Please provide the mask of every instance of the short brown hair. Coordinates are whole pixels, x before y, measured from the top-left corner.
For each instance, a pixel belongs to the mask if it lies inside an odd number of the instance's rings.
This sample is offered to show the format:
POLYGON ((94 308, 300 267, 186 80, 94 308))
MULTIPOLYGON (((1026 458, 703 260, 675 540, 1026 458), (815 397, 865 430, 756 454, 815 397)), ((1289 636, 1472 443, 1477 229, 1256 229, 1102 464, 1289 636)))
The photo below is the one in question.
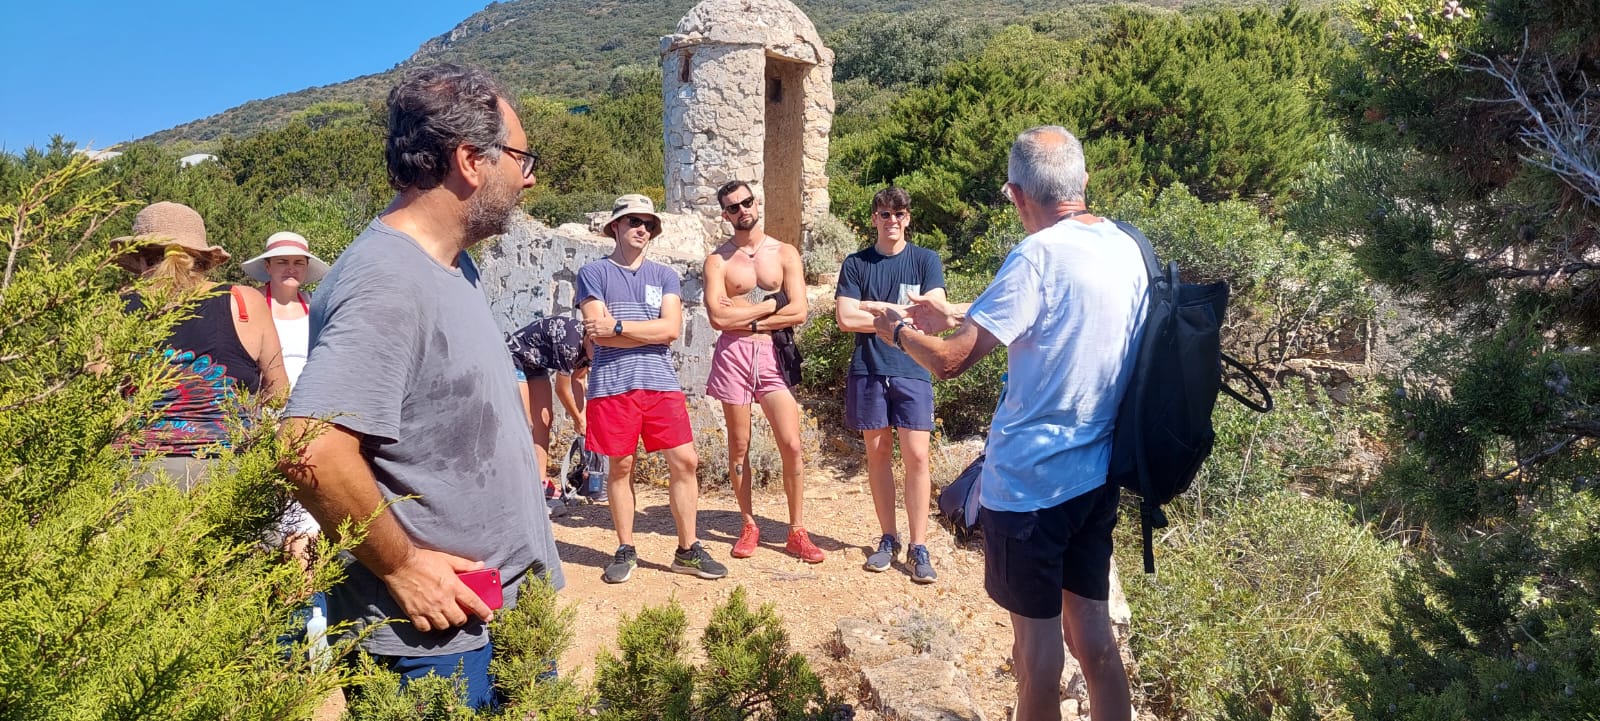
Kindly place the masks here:
POLYGON ((889 186, 877 192, 873 197, 871 210, 875 212, 881 209, 890 210, 904 210, 909 209, 911 199, 908 192, 901 188, 893 186, 889 186))

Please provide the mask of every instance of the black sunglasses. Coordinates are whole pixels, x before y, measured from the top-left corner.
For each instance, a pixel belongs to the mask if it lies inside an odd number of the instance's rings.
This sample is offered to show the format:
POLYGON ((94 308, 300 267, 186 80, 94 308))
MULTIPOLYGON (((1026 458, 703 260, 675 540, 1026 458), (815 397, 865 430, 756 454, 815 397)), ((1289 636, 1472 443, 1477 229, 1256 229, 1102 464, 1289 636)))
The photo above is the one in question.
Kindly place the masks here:
POLYGON ((741 201, 737 201, 729 204, 723 207, 723 212, 729 214, 736 213, 741 207, 746 209, 751 208, 755 201, 755 197, 753 195, 741 201))
POLYGON ((647 226, 652 233, 656 231, 658 224, 654 219, 644 218, 637 216, 627 216, 628 227, 631 229, 643 226, 647 226))
POLYGON ((533 175, 538 161, 538 156, 536 153, 520 149, 501 143, 498 147, 504 151, 518 158, 520 164, 523 177, 529 177, 533 175))

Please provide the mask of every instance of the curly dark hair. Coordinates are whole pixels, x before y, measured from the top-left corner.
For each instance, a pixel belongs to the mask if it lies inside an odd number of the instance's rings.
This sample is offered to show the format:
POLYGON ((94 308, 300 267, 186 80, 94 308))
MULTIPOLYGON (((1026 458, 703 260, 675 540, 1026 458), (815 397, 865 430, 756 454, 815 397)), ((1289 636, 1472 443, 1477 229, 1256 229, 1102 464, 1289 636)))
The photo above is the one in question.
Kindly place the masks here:
POLYGON ((441 183, 450 171, 451 157, 457 147, 467 144, 489 158, 498 158, 508 132, 499 111, 498 102, 506 97, 503 87, 488 73, 476 67, 440 64, 411 71, 390 91, 388 98, 388 129, 385 151, 389 182, 398 191, 432 189, 441 183))

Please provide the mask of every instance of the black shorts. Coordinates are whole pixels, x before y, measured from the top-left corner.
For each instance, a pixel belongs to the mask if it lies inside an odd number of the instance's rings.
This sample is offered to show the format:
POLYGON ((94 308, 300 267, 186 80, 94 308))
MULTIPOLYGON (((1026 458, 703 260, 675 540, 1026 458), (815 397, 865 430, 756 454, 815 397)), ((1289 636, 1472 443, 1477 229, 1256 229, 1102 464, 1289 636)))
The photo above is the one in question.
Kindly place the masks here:
POLYGON ((1054 618, 1062 613, 1062 590, 1093 600, 1108 600, 1113 528, 1116 523, 1120 488, 1109 483, 1052 507, 1026 512, 1008 512, 981 508, 980 517, 985 553, 985 590, 999 606, 1024 617, 1038 619, 1054 618))

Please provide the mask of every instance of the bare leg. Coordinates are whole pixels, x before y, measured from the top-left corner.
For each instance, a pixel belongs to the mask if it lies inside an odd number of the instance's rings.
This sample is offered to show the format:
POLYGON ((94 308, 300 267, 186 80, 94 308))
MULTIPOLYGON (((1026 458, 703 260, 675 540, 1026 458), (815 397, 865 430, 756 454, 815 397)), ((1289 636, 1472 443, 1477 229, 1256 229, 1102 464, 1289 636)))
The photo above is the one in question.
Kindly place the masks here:
MULTIPOLYGON (((1065 659, 1062 634, 1062 618, 1034 619, 1011 613, 1014 634, 1013 653, 1013 667, 1017 682, 1018 697, 1014 721, 1060 721, 1059 686, 1065 659)), ((1092 705, 1095 721, 1099 721, 1099 705, 1092 705)))
POLYGON ((889 428, 862 431, 865 442, 869 484, 876 514, 882 535, 892 535, 896 533, 895 505, 896 497, 892 460, 893 448, 893 431, 889 428))
POLYGON ((1063 590, 1063 632, 1071 641, 1070 648, 1084 675, 1090 700, 1092 721, 1129 721, 1131 716, 1128 681, 1110 619, 1107 602, 1091 600, 1063 590))
POLYGON ((800 422, 800 409, 790 390, 770 392, 759 400, 773 431, 775 441, 782 459, 784 487, 788 503, 789 521, 791 528, 804 528, 803 505, 804 464, 800 422))
POLYGON ((635 463, 635 456, 631 454, 624 456, 609 456, 608 495, 608 504, 620 545, 633 545, 633 527, 635 504, 632 482, 632 475, 635 463))
POLYGON ((669 467, 669 507, 676 527, 679 549, 687 549, 695 542, 698 489, 697 469, 698 457, 692 441, 664 451, 664 455, 669 467))
POLYGON ((524 384, 526 391, 524 398, 525 408, 529 413, 533 441, 535 450, 538 481, 542 487, 548 476, 550 433, 553 418, 552 409, 552 392, 549 379, 535 378, 524 384))
POLYGON ((905 503, 908 521, 910 544, 921 545, 926 544, 926 538, 931 498, 930 453, 930 433, 926 431, 898 429, 902 462, 905 470, 905 503))
POLYGON ((744 524, 754 524, 752 494, 753 475, 748 460, 748 452, 751 435, 751 406, 722 402, 727 432, 729 477, 744 524))

